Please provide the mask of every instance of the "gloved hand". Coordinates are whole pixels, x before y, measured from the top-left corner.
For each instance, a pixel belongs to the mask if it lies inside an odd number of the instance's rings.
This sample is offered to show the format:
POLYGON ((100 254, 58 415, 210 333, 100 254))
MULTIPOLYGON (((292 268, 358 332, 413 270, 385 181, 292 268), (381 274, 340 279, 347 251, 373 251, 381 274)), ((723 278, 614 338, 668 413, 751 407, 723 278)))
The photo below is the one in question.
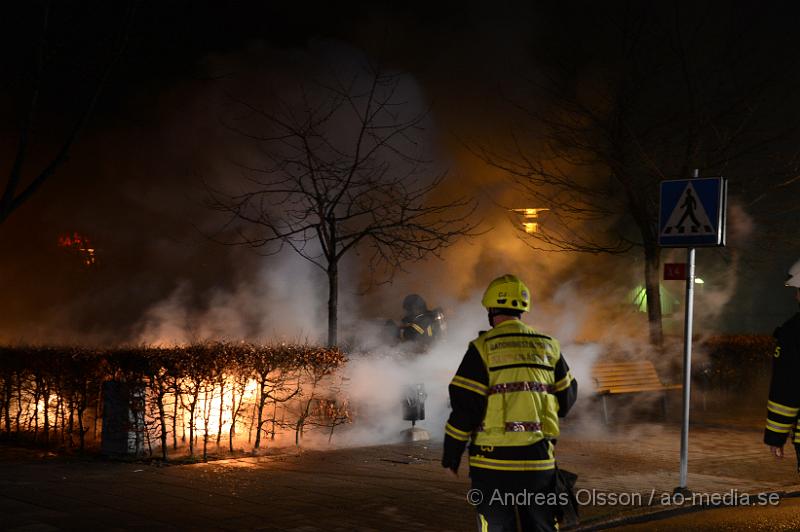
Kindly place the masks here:
POLYGON ((454 457, 450 457, 444 456, 441 463, 443 467, 450 470, 457 475, 461 459, 461 455, 454 457))
POLYGON ((460 465, 461 459, 466 443, 454 439, 446 435, 445 437, 443 455, 441 463, 444 468, 449 469, 454 473, 457 474, 460 465))
POLYGON ((800 472, 800 444, 796 443, 794 445, 797 457, 797 468, 799 474, 800 472))

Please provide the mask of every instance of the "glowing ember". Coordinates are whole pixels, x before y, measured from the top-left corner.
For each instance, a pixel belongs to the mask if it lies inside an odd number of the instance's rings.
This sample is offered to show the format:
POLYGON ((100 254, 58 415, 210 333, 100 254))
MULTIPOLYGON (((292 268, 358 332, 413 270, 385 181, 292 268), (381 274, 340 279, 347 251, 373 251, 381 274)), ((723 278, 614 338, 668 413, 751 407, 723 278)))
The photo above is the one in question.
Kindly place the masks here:
POLYGON ((90 267, 96 264, 96 250, 92 246, 88 238, 75 232, 72 235, 62 236, 58 238, 58 245, 59 247, 71 249, 78 253, 84 265, 90 267))

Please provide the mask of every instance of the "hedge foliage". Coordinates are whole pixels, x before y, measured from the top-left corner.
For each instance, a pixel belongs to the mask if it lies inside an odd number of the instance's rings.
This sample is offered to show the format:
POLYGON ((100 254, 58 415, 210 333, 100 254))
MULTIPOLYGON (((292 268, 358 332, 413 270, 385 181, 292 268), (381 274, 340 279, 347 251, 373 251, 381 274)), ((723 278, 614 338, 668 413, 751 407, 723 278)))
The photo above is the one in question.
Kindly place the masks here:
POLYGON ((700 363, 695 365, 695 376, 703 386, 722 390, 745 389, 751 386, 754 378, 766 378, 769 374, 772 355, 775 349, 775 341, 773 337, 765 335, 720 335, 709 337, 700 343, 699 350, 706 354, 706 359, 700 363))
POLYGON ((268 345, 214 342, 176 347, 137 346, 109 349, 21 346, 0 348, 0 428, 7 437, 25 437, 40 443, 84 450, 88 438, 98 444, 102 431, 103 383, 109 381, 124 383, 127 388, 139 391, 130 398, 129 405, 133 418, 129 428, 140 440, 136 446, 152 454, 157 447, 165 460, 168 449, 188 445, 190 455, 194 453, 198 437, 202 437, 204 458, 212 438, 220 447, 225 431, 229 450, 234 451, 234 439, 246 431, 251 449, 258 449, 266 437, 273 439, 282 432, 293 431, 297 444, 308 426, 329 426, 332 435, 334 426, 350 421, 347 403, 339 396, 334 375, 347 359, 340 349, 284 343, 268 345))

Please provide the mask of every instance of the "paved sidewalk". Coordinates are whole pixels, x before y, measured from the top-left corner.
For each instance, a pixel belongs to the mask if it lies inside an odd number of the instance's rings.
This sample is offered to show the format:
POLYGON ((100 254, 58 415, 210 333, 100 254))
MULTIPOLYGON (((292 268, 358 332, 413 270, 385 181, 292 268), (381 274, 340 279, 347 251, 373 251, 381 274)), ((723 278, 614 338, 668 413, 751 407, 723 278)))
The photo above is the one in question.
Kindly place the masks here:
POLYGON ((623 532, 669 532, 677 530, 686 530, 710 532, 719 532, 723 531, 734 532, 745 530, 772 531, 795 531, 800 530, 800 499, 796 498, 784 499, 778 506, 754 507, 728 507, 683 513, 662 519, 619 527, 623 532))
MULTIPOLYGON (((202 464, 159 467, 153 464, 108 462, 97 459, 62 458, 0 447, 0 530, 107 529, 217 529, 236 530, 247 529, 300 531, 473 530, 474 510, 466 503, 466 459, 459 479, 447 475, 439 465, 441 443, 433 442, 326 451, 290 452, 284 455, 223 460, 202 464)), ((565 433, 557 448, 562 467, 577 473, 583 502, 595 502, 581 508, 585 524, 596 525, 606 519, 643 512, 634 505, 660 502, 678 483, 679 426, 649 424, 579 440, 579 434, 565 433), (605 504, 611 493, 623 504, 605 504)), ((800 491, 800 476, 796 473, 793 455, 779 462, 770 457, 757 428, 723 429, 692 426, 690 442, 689 487, 696 492, 754 494, 767 491, 800 491)))

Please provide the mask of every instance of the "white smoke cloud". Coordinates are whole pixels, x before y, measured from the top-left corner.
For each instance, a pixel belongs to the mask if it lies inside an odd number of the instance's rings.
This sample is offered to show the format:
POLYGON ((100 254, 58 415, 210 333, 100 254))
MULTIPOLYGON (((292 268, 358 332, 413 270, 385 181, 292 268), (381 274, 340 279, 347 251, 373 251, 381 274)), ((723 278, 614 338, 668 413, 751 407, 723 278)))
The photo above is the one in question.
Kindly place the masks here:
POLYGON ((731 200, 728 207, 727 220, 728 245, 727 253, 721 254, 704 261, 707 266, 705 270, 698 268, 698 276, 706 282, 696 285, 696 296, 697 314, 707 324, 715 323, 736 294, 740 276, 740 272, 743 249, 749 242, 756 228, 755 222, 741 203, 735 200, 731 200))
MULTIPOLYGON (((346 386, 344 392, 355 407, 356 415, 353 425, 338 430, 333 443, 340 446, 381 444, 402 441, 402 431, 411 427, 411 422, 402 420, 402 399, 405 386, 422 383, 428 396, 426 402, 426 419, 416 425, 429 431, 433 440, 443 439, 445 421, 450 413, 448 393, 448 386, 461 361, 470 341, 476 337, 480 331, 489 329, 486 312, 480 303, 482 292, 474 292, 469 299, 461 303, 445 300, 443 306, 450 309, 447 318, 447 334, 427 352, 419 354, 388 347, 380 348, 378 339, 365 339, 371 350, 353 353, 345 369, 346 386)), ((591 367, 603 350, 600 344, 574 342, 583 316, 570 311, 574 301, 568 295, 573 289, 566 285, 557 291, 558 301, 554 305, 562 310, 550 320, 541 319, 545 314, 530 313, 523 316, 523 320, 542 332, 557 337, 562 344, 562 352, 579 384, 580 396, 578 403, 565 422, 566 426, 579 424, 585 429, 604 430, 591 401, 591 367)))
POLYGON ((167 298, 148 309, 136 329, 137 333, 134 342, 152 345, 178 345, 207 340, 234 340, 273 341, 277 339, 317 343, 324 341, 325 327, 319 327, 324 317, 325 281, 321 271, 300 256, 289 253, 267 258, 255 277, 241 282, 232 290, 214 289, 208 294, 200 294, 199 302, 190 282, 182 281, 167 298))

